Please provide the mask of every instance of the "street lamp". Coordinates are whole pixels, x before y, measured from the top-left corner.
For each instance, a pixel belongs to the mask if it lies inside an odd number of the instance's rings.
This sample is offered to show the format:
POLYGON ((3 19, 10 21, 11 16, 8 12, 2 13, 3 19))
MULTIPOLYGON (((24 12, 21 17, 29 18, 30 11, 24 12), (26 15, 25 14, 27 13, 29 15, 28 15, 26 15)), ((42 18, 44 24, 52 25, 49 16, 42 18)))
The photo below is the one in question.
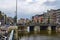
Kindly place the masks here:
MULTIPOLYGON (((17 0, 16 1, 16 17, 17 19, 17 0)), ((18 20, 16 20, 16 21, 17 21, 18 20)))
POLYGON ((15 20, 16 21, 15 24, 17 24, 17 0, 16 1, 16 9, 15 20))

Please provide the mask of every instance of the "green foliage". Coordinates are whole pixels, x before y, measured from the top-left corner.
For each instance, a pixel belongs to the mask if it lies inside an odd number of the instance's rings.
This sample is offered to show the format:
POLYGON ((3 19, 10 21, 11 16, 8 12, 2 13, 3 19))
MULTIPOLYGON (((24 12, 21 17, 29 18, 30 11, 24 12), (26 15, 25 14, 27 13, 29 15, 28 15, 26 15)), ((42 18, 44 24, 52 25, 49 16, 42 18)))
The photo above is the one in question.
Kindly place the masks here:
POLYGON ((0 19, 2 16, 2 12, 0 10, 0 19))
POLYGON ((48 24, 50 24, 50 16, 48 16, 48 24))
POLYGON ((17 17, 15 15, 14 19, 14 23, 17 23, 17 17))

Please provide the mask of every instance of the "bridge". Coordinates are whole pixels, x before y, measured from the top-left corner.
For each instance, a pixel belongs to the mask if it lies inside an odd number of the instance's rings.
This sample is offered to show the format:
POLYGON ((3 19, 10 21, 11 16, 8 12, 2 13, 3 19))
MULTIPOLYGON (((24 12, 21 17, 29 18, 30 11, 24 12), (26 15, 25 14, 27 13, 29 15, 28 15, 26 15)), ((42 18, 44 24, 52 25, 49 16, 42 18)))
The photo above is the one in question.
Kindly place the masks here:
POLYGON ((60 24, 56 24, 50 23, 52 24, 42 23, 29 23, 25 24, 16 24, 19 25, 30 26, 34 25, 35 27, 35 25, 38 26, 44 26, 42 25, 46 26, 50 25, 51 26, 55 26, 60 25, 60 24))
POLYGON ((60 25, 58 24, 44 24, 36 23, 33 23, 29 24, 23 24, 18 26, 18 29, 27 28, 28 26, 30 31, 34 31, 35 28, 38 27, 37 29, 42 30, 57 30, 57 29, 60 25))
POLYGON ((43 23, 44 24, 38 23, 31 23, 29 24, 25 24, 28 26, 34 26, 32 25, 37 26, 44 26, 42 25, 47 26, 51 25, 49 26, 56 26, 60 24, 55 24, 51 23, 53 24, 49 24, 43 23))

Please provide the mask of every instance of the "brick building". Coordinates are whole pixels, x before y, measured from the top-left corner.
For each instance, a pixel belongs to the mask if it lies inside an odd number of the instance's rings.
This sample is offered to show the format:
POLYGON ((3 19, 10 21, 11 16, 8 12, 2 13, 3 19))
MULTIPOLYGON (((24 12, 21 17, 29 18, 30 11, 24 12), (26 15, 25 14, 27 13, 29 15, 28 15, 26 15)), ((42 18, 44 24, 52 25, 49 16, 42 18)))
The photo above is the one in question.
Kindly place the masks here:
POLYGON ((40 14, 42 15, 36 15, 32 17, 32 20, 36 23, 43 23, 43 18, 44 14, 40 14))
POLYGON ((60 9, 55 9, 57 10, 50 9, 52 10, 46 10, 48 11, 40 15, 36 15, 32 17, 32 20, 36 23, 40 23, 53 24, 58 24, 56 23, 60 24, 60 9))

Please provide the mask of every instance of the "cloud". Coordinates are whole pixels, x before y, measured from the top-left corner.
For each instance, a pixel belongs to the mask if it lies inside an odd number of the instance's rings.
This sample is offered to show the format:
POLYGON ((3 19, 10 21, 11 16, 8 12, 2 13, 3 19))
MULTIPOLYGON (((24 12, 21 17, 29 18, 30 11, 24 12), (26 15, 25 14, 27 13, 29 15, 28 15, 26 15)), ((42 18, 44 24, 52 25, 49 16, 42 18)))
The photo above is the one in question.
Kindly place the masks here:
POLYGON ((52 2, 48 2, 48 1, 44 3, 44 5, 49 6, 55 6, 57 10, 59 7, 60 9, 60 5, 58 4, 60 4, 60 0, 56 0, 52 2))
POLYGON ((30 14, 33 13, 39 14, 37 13, 42 12, 48 9, 51 9, 56 7, 54 6, 47 6, 42 3, 46 2, 46 0, 43 1, 39 0, 35 0, 35 2, 31 1, 29 1, 34 3, 29 4, 31 3, 25 3, 27 2, 23 3, 18 3, 19 7, 19 11, 21 12, 25 12, 29 14, 30 12, 30 14))
MULTIPOLYGON (((18 0, 18 15, 19 15, 19 17, 28 17, 29 14, 29 17, 36 14, 40 14, 43 13, 45 11, 50 9, 54 9, 56 6, 52 6, 50 5, 48 6, 45 4, 44 3, 49 2, 51 3, 52 2, 52 3, 55 2, 56 0, 18 0), (23 15, 23 14, 25 14, 23 15), (22 15, 22 16, 21 16, 22 15), (24 16, 25 15, 25 16, 24 16)), ((16 9, 16 0, 0 0, 0 4, 1 6, 0 6, 0 10, 4 11, 4 12, 10 16, 13 14, 14 15, 15 14, 15 9, 16 9), (11 15, 9 15, 10 13, 11 15)))
POLYGON ((46 0, 49 2, 53 2, 57 0, 55 0, 46 0))
POLYGON ((21 2, 27 1, 25 0, 18 0, 21 2))
POLYGON ((14 16, 15 11, 16 1, 14 0, 0 0, 0 11, 1 11, 8 15, 8 16, 12 16, 13 18, 12 13, 14 16))
POLYGON ((13 0, 3 0, 5 1, 1 0, 0 3, 1 7, 0 5, 0 8, 11 8, 15 6, 15 1, 13 0))
POLYGON ((26 0, 26 2, 32 2, 34 0, 26 0))

